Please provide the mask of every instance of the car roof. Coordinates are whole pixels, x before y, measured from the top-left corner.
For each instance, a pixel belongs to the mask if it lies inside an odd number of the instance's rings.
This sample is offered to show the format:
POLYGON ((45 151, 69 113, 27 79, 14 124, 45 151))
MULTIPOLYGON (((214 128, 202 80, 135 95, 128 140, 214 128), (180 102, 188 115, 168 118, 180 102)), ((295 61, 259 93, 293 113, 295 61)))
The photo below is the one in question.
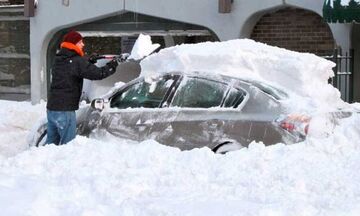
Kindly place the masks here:
POLYGON ((225 83, 233 83, 235 84, 239 82, 244 83, 248 85, 257 87, 259 89, 265 93, 274 97, 275 99, 280 100, 285 99, 289 97, 287 93, 277 87, 274 86, 270 84, 260 80, 250 79, 244 79, 239 77, 235 77, 226 75, 209 73, 205 72, 194 71, 192 72, 187 73, 177 72, 171 72, 165 73, 163 74, 177 75, 191 77, 197 77, 225 83))

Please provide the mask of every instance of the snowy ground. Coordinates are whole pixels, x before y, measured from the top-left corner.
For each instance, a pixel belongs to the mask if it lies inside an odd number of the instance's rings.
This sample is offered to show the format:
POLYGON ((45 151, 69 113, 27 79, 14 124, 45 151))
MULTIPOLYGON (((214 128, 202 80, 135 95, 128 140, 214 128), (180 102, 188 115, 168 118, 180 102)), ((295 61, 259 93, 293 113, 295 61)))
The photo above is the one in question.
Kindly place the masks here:
MULTIPOLYGON (((0 207, 2 215, 75 215, 91 216, 104 215, 144 216, 175 215, 197 215, 201 216, 214 215, 274 216, 302 215, 306 216, 330 215, 358 216, 360 212, 360 113, 342 120, 329 137, 310 137, 304 142, 293 145, 278 144, 266 147, 260 143, 252 143, 249 147, 223 155, 218 155, 205 148, 182 152, 175 148, 164 146, 152 140, 136 143, 127 140, 111 139, 103 141, 78 136, 75 140, 64 146, 49 145, 44 147, 36 148, 27 146, 27 136, 35 123, 45 112, 45 102, 34 106, 27 102, 0 101, 0 195, 0 207)), ((297 65, 295 61, 302 62, 302 55, 276 48, 271 54, 278 52, 288 54, 287 62, 292 61, 293 76, 286 74, 280 79, 273 78, 270 82, 280 85, 283 81, 292 85, 298 84, 302 88, 290 89, 306 98, 303 102, 311 101, 312 97, 322 100, 330 99, 334 107, 359 108, 359 104, 345 104, 340 102, 336 93, 323 82, 326 78, 318 70, 312 84, 307 85, 307 67, 297 65), (319 82, 326 89, 311 95, 308 90, 309 85, 318 86, 319 82)), ((157 55, 181 53, 178 59, 186 65, 194 64, 188 59, 204 57, 200 52, 190 57, 186 54, 187 46, 181 46, 173 50, 165 50, 143 61, 143 70, 153 74, 151 61, 157 62, 157 55)), ((260 79, 265 79, 263 68, 274 70, 280 67, 270 68, 265 64, 272 65, 273 61, 257 66, 255 57, 266 58, 253 55, 251 67, 260 79)), ((329 67, 326 63, 314 56, 304 56, 328 74, 329 67)), ((308 107, 324 110, 331 102, 322 105, 318 103, 306 103, 308 107)), ((207 49, 215 46, 221 54, 217 43, 209 43, 207 49)), ((304 111, 304 103, 294 106, 304 111)), ((170 62, 169 64, 181 67, 180 62, 170 62)), ((236 62, 229 69, 241 64, 236 62)), ((195 48, 205 44, 188 47, 195 48)), ((325 125, 314 124, 320 128, 325 125)), ((158 66, 165 70, 167 66, 158 66)), ((253 43, 249 41, 240 43, 253 43)), ((211 60, 210 56, 205 60, 211 60)))

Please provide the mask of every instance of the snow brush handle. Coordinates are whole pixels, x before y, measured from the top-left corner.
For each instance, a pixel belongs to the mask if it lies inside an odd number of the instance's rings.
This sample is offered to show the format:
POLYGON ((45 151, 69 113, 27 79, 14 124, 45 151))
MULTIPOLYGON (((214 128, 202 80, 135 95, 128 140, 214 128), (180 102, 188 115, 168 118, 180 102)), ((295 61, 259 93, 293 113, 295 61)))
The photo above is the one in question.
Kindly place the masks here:
POLYGON ((110 60, 115 59, 119 62, 125 62, 128 58, 130 55, 128 53, 124 53, 120 55, 106 55, 100 56, 96 59, 108 59, 110 60))

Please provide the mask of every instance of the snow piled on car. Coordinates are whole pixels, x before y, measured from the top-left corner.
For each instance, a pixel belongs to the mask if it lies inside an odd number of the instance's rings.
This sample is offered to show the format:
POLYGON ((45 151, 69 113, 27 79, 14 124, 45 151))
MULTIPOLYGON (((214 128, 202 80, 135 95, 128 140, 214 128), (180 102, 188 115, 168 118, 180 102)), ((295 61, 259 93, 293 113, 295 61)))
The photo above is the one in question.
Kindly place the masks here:
MULTIPOLYGON (((298 105, 300 109, 305 110, 311 107, 318 109, 327 109, 332 106, 337 108, 347 106, 341 99, 339 91, 328 83, 328 79, 334 75, 332 69, 335 65, 334 63, 325 59, 309 53, 300 53, 264 44, 248 39, 237 39, 223 42, 207 42, 195 44, 185 44, 163 49, 159 52, 149 56, 141 62, 142 76, 151 76, 171 71, 178 71, 186 73, 197 71, 216 74, 220 74, 248 79, 254 79, 269 83, 284 89, 289 93, 293 93, 297 96, 302 97, 303 103, 295 103, 291 100, 292 105, 298 105)), ((297 101, 300 98, 295 97, 297 101)))

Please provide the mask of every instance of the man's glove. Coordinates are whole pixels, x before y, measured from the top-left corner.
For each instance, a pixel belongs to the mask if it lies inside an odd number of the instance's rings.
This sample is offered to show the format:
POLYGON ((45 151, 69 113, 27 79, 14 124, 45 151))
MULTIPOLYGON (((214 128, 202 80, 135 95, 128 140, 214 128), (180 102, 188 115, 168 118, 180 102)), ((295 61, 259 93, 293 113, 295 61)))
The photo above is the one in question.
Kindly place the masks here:
POLYGON ((95 53, 94 53, 93 54, 89 56, 88 61, 93 64, 97 63, 98 58, 99 60, 99 54, 95 53))
POLYGON ((118 65, 118 63, 116 59, 114 58, 105 65, 107 65, 115 71, 118 65))

